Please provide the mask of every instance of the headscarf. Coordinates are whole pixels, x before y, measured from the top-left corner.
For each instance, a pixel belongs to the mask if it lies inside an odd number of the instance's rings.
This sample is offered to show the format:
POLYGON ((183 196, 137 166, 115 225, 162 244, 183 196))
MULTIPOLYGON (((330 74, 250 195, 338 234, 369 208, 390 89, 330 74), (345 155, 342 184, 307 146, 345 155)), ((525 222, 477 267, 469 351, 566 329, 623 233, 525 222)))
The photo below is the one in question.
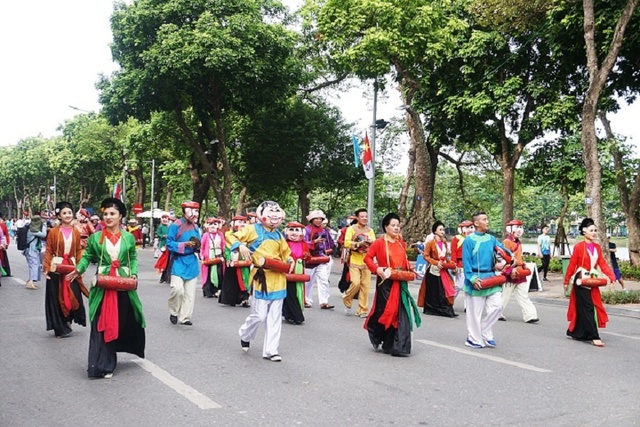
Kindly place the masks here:
POLYGON ((36 233, 41 231, 43 222, 41 216, 37 215, 34 215, 31 219, 29 229, 32 233, 36 233))

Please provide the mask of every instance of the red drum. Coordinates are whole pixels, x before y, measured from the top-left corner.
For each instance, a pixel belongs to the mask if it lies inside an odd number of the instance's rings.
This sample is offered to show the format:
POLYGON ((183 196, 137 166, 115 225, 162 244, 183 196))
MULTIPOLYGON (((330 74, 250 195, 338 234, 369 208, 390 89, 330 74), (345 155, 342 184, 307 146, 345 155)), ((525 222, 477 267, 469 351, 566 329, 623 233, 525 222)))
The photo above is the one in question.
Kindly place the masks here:
POLYGON ((310 276, 306 274, 286 274, 286 281, 289 282, 307 282, 310 280, 310 276))
POLYGON ((66 275, 74 271, 75 271, 75 266, 70 264, 51 264, 50 271, 61 275, 66 275))
POLYGON ((136 290, 137 288, 137 279, 133 278, 125 277, 113 276, 97 274, 96 277, 95 285, 100 288, 107 290, 125 291, 136 290))
POLYGON ((323 256, 315 257, 313 256, 306 259, 306 264, 309 265, 316 265, 328 263, 330 261, 330 257, 328 256, 323 256))
POLYGON ((607 280, 603 278, 588 278, 584 279, 577 279, 576 283, 578 286, 593 287, 599 287, 604 286, 607 284, 607 280))
POLYGON ((505 260, 508 266, 509 265, 513 262, 513 257, 506 251, 501 248, 496 246, 494 249, 496 255, 505 260))
POLYGON ((275 259, 263 257, 259 257, 256 261, 256 265, 263 268, 283 273, 288 273, 290 269, 290 264, 275 259))
POLYGON ((525 266, 517 266, 515 270, 517 279, 522 279, 532 274, 531 270, 530 270, 525 266))
POLYGON ((415 280, 415 273, 410 271, 396 270, 391 269, 387 268, 385 271, 385 276, 389 279, 396 281, 411 281, 415 280))
POLYGON ((453 261, 449 261, 443 260, 442 262, 441 260, 442 268, 442 269, 451 270, 456 269, 457 267, 456 263, 453 261))
POLYGON ((222 262, 222 258, 218 258, 212 258, 204 259, 202 263, 206 266, 214 265, 218 264, 222 262))
POLYGON ((506 283, 507 279, 506 276, 502 275, 493 276, 486 278, 481 279, 481 289, 484 289, 497 286, 500 286, 506 283))
POLYGON ((325 252, 326 255, 331 255, 333 253, 333 249, 327 249, 325 252))
POLYGON ((238 267, 236 268, 245 267, 249 267, 252 265, 252 261, 250 260, 239 260, 237 261, 233 261, 231 264, 232 267, 238 267))
POLYGON ((366 253, 368 250, 371 244, 370 238, 368 234, 360 233, 355 236, 352 241, 355 245, 355 251, 359 252, 360 253, 366 253))

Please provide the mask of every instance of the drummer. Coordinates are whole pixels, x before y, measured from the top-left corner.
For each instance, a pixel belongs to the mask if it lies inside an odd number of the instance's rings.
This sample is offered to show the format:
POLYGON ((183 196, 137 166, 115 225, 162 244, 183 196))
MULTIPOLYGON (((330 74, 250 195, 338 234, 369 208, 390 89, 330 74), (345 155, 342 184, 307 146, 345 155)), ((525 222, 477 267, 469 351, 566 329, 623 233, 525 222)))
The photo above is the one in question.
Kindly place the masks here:
POLYGON ((348 316, 352 314, 352 303, 355 296, 358 295, 358 307, 356 312, 356 316, 361 317, 366 317, 368 313, 368 302, 369 292, 371 285, 371 273, 364 262, 365 256, 370 245, 375 239, 375 233, 368 225, 368 215, 367 210, 362 208, 355 211, 354 215, 357 219, 357 223, 349 227, 346 232, 345 239, 345 247, 351 251, 349 271, 351 284, 342 297, 345 308, 345 314, 348 316))

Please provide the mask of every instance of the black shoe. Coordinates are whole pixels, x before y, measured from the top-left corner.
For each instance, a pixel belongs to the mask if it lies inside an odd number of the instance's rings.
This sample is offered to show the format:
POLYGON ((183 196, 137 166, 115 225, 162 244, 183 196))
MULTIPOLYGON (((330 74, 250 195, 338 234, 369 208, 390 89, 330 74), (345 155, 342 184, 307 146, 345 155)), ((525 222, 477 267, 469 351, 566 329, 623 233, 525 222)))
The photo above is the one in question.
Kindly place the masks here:
POLYGON ((183 325, 190 326, 194 324, 189 320, 186 321, 181 324, 183 325))
POLYGON ((549 278, 548 280, 545 276, 543 279, 543 281, 549 281, 549 278))
POLYGON ((177 316, 173 315, 170 315, 170 322, 175 325, 176 323, 177 325, 177 320, 178 320, 177 316))
POLYGON ((535 319, 532 319, 526 322, 527 323, 535 323, 539 321, 539 319, 537 318, 533 318, 535 319))
POLYGON ((240 340, 242 349, 245 352, 249 352, 250 342, 243 341, 242 339, 240 340))
POLYGON ((501 321, 507 321, 507 320, 504 316, 500 316, 498 320, 501 321))

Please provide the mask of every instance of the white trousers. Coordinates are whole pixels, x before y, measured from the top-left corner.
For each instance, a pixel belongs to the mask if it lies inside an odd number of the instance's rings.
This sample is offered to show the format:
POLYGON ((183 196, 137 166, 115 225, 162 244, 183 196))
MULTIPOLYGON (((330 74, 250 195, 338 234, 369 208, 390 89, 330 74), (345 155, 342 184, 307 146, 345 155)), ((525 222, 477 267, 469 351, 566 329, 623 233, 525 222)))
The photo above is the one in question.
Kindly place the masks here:
POLYGON ((492 328, 500 316, 502 309, 502 297, 500 291, 485 297, 477 296, 471 296, 465 292, 465 300, 467 309, 466 316, 466 321, 468 332, 468 339, 476 344, 484 345, 484 341, 494 340, 494 337, 492 328))
POLYGON ((193 313, 195 300, 196 288, 196 283, 199 277, 199 276, 185 281, 181 276, 171 275, 170 292, 168 300, 169 313, 178 317, 178 322, 183 323, 190 320, 193 313))
POLYGON ((318 298, 320 304, 328 304, 330 294, 329 287, 329 278, 332 260, 330 262, 316 266, 315 268, 305 269, 305 274, 310 275, 310 280, 305 285, 305 302, 310 305, 313 304, 313 285, 317 280, 318 298))
POLYGON ((521 309, 522 315, 524 322, 535 319, 537 319, 537 311, 534 305, 531 301, 528 294, 529 284, 526 282, 518 284, 507 283, 503 285, 502 297, 503 313, 506 308, 512 294, 513 294, 517 302, 521 309))
POLYGON ((281 333, 283 299, 271 300, 267 300, 254 298, 251 307, 252 312, 246 319, 244 323, 239 330, 240 339, 247 342, 253 341, 260 325, 264 322, 265 328, 263 350, 263 357, 267 358, 272 356, 278 354, 278 350, 281 333))

